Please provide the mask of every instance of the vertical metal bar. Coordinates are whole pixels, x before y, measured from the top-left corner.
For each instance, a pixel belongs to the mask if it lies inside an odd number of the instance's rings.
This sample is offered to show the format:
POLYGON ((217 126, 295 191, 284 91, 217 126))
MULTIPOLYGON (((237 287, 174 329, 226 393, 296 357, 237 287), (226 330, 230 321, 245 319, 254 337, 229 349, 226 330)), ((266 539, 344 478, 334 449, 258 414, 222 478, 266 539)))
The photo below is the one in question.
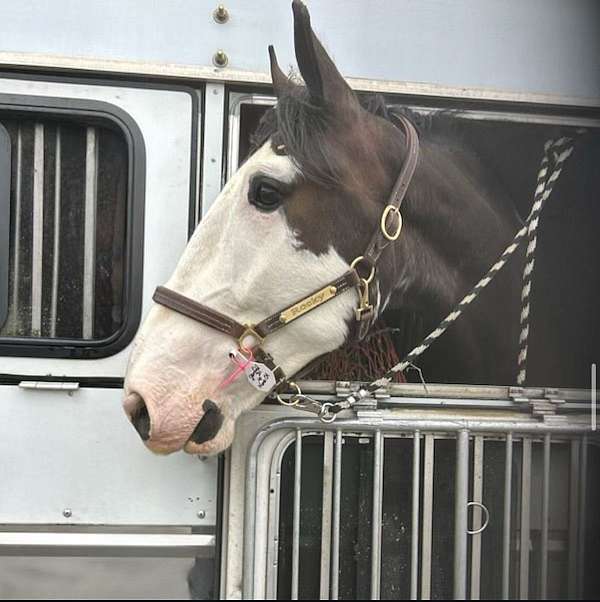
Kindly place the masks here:
POLYGON ((418 567, 419 533, 419 504, 420 482, 420 433, 417 429, 414 434, 413 439, 413 463, 412 486, 412 503, 411 548, 411 572, 410 595, 411 600, 416 600, 418 596, 418 567))
POLYGON ((93 339, 94 313, 95 281, 96 247, 97 180, 98 160, 98 152, 97 133, 95 127, 88 127, 86 131, 85 207, 84 230, 84 263, 83 286, 83 339, 93 339))
POLYGON ((467 548, 468 510, 468 478, 469 434, 467 430, 461 430, 457 436, 455 491, 454 526, 454 590, 453 597, 458 600, 466 599, 467 548))
POLYGON ((569 533, 568 556, 568 599, 575 599, 577 595, 577 583, 578 519, 578 512, 579 506, 578 501, 580 458, 580 439, 572 439, 571 444, 569 488, 570 486, 569 501, 569 533))
POLYGON ((434 439, 433 435, 425 434, 424 453, 424 472, 423 495, 423 516, 421 560, 421 599, 426 600, 430 599, 431 591, 431 576, 432 542, 433 504, 434 481, 433 483, 434 463, 434 439))
POLYGON ((548 432, 544 437, 543 473, 542 490, 541 545, 540 554, 541 554, 540 563, 540 599, 547 599, 548 563, 548 540, 549 518, 550 473, 551 447, 551 436, 548 432))
POLYGON ((50 336, 55 338, 56 334, 58 297, 59 266, 60 256, 60 232, 61 210, 61 156, 62 150, 60 126, 56 125, 56 131, 55 154, 55 176, 54 199, 53 260, 52 282, 51 305, 50 330, 50 336))
POLYGON ((293 520, 292 549, 292 571, 291 594, 292 599, 298 599, 299 573, 299 552, 300 530, 300 517, 301 479, 302 457, 302 433, 300 429, 296 429, 296 436, 295 459, 294 483, 293 520))
MULTIPOLYGON (((254 598, 276 599, 277 593, 278 569, 279 561, 279 539, 282 463, 285 453, 295 439, 295 431, 290 430, 282 437, 274 448, 271 458, 271 464, 269 480, 269 496, 267 512, 267 540, 265 574, 264 591, 261 591, 261 580, 259 576, 262 570, 254 563, 254 573, 258 578, 254 584, 253 593, 254 598)), ((255 520, 255 533, 260 529, 255 520)), ((259 555, 255 553, 255 561, 259 555)))
POLYGON ((19 321, 19 301, 20 267, 21 231, 22 199, 22 132, 21 125, 18 125, 17 130, 16 159, 15 203, 14 242, 13 259, 13 279, 12 302, 12 334, 20 334, 19 321))
POLYGON ((521 494, 520 543, 519 568, 519 597, 523 600, 527 600, 529 596, 529 572, 530 550, 530 504, 531 482, 531 466, 532 442, 530 438, 524 436, 522 444, 522 471, 521 494))
MULTIPOLYGON (((204 126, 204 141, 210 141, 210 145, 205 145, 202 161, 202 193, 201 197, 202 209, 202 216, 206 215, 210 207, 221 191, 222 179, 223 134, 224 116, 225 90, 223 83, 207 83, 205 87, 203 128, 204 126)), ((229 124, 232 128, 236 124, 229 124)), ((239 140, 234 143, 239 145, 239 140)))
POLYGON ((34 127, 34 162, 33 185, 33 213, 32 236, 32 268, 31 291, 31 336, 41 336, 42 309, 43 239, 44 191, 44 124, 36 123, 34 127))
MULTIPOLYGON (((484 447, 484 440, 482 436, 476 436, 474 442, 473 475, 473 496, 472 501, 482 503, 483 499, 483 469, 484 447)), ((471 582, 470 586, 471 594, 470 596, 471 600, 478 600, 480 596, 481 570, 481 555, 482 533, 472 534, 471 559, 471 582)), ((476 505, 473 508, 473 525, 472 530, 478 530, 482 525, 482 511, 480 507, 476 505)))
POLYGON ((597 368, 596 363, 592 363, 591 366, 591 430, 596 432, 597 428, 597 368))
POLYGON ((511 513, 512 479, 513 433, 508 433, 506 437, 505 456, 504 498, 503 535, 502 570, 502 599, 507 600, 509 596, 510 560, 511 513))
POLYGON ((577 598, 584 599, 585 555, 586 516, 587 480, 587 466, 588 444, 587 435, 583 435, 581 442, 580 484, 579 501, 579 510, 578 514, 579 522, 578 553, 577 563, 578 573, 578 585, 577 598))
MULTIPOLYGON (((244 495, 243 508, 243 531, 242 595, 244 599, 254 599, 255 587, 258 577, 256 573, 257 541, 257 518, 259 510, 257 500, 258 482, 259 478, 258 471, 258 456, 260 444, 257 446, 257 438, 255 438, 246 455, 244 495)), ((228 566, 234 574, 232 578, 239 577, 239 569, 233 561, 228 566)), ((236 503, 232 494, 228 492, 230 506, 236 503)), ((226 592, 238 587, 238 583, 229 585, 226 592)), ((235 520, 230 507, 229 517, 235 520)), ((230 467, 236 462, 230 458, 230 467)), ((231 580, 229 573, 227 578, 228 584, 231 580)), ((231 530, 231 525, 227 524, 227 529, 231 530)))
POLYGON ((332 542, 331 581, 331 600, 337 600, 339 593, 339 565, 340 543, 340 521, 341 499, 342 446, 342 431, 338 429, 335 436, 334 473, 334 493, 332 517, 332 542))
POLYGON ((376 600, 380 598, 381 560, 382 499, 383 495, 383 434, 378 430, 375 434, 374 440, 373 491, 372 532, 371 559, 371 599, 376 600))
POLYGON ((324 433, 323 450, 323 480, 322 503, 321 540, 320 585, 320 599, 324 600, 329 599, 330 578, 331 570, 331 527, 333 495, 332 487, 333 485, 333 453, 334 435, 333 431, 327 431, 324 433))

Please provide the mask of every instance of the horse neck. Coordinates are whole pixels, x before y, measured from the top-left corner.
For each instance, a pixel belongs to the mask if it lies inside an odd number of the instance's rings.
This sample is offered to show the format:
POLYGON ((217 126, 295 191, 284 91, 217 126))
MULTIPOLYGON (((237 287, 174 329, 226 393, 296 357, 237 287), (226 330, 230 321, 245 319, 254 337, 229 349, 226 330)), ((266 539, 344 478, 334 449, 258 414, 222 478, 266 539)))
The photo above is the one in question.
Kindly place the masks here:
MULTIPOLYGON (((403 211, 405 225, 400 242, 389 254, 387 276, 391 291, 388 307, 419 312, 423 318, 425 328, 431 328, 447 315, 499 257, 520 226, 519 218, 505 194, 478 162, 466 152, 457 152, 442 144, 424 142, 419 166, 403 211)), ((457 379, 467 383, 469 376, 483 383, 509 379, 513 368, 518 323, 520 274, 519 261, 512 261, 483 295, 460 319, 460 326, 453 328, 443 347, 454 346, 453 353, 462 348, 456 355, 458 373, 464 370, 464 376, 457 375, 457 379)))

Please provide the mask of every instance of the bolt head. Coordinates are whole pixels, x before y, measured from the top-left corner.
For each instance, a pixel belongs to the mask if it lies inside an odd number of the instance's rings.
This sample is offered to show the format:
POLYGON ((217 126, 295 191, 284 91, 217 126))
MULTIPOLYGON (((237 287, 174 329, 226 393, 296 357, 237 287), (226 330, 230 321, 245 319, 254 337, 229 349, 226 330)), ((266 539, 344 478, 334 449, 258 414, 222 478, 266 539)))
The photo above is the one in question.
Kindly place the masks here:
POLYGON ((72 515, 72 510, 69 508, 65 508, 62 512, 63 516, 66 518, 70 518, 72 515))
POLYGON ((228 65, 228 57, 226 53, 222 50, 217 50, 213 57, 213 64, 217 67, 222 68, 228 65))
POLYGON ((204 519, 206 515, 206 514, 204 510, 199 510, 197 513, 197 517, 200 519, 204 519))
POLYGON ((219 4, 213 12, 213 18, 217 24, 222 24, 226 23, 229 19, 229 12, 223 4, 219 4))

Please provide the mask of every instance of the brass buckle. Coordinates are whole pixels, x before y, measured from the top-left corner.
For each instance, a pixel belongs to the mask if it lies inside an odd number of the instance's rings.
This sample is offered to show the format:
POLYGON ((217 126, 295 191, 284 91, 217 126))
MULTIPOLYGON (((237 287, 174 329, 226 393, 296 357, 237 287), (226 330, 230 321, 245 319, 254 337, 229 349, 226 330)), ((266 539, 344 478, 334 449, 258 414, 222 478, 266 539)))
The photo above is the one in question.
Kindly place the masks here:
POLYGON ((382 214, 380 224, 381 230, 386 239, 393 241, 397 240, 400 234, 402 227, 402 217, 399 208, 391 204, 387 205, 382 214), (387 220, 390 213, 395 213, 398 219, 398 224, 395 232, 391 233, 388 231, 387 220))
POLYGON ((360 321, 371 318, 373 314, 373 306, 369 302, 369 280, 362 278, 359 284, 359 307, 355 309, 355 316, 357 321, 360 321))
POLYGON ((247 349, 248 347, 244 346, 243 343, 244 339, 251 336, 255 338, 256 344, 251 347, 256 347, 261 345, 264 341, 264 337, 260 336, 255 330, 253 326, 244 323, 244 331, 237 340, 239 349, 247 349))

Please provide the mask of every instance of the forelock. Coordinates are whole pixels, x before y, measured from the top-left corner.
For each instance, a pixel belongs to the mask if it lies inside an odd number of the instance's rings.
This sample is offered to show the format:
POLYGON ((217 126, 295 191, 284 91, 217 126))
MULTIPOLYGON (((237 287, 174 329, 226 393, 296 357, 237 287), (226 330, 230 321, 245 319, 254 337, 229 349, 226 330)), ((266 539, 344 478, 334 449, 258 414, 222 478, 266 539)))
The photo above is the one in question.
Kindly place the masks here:
POLYGON ((274 147, 285 146, 285 152, 294 162, 305 178, 328 188, 336 186, 341 180, 339 156, 335 138, 335 112, 326 106, 318 105, 312 102, 305 88, 298 85, 292 92, 279 98, 276 106, 268 110, 262 118, 252 138, 252 153, 270 138, 274 147))

